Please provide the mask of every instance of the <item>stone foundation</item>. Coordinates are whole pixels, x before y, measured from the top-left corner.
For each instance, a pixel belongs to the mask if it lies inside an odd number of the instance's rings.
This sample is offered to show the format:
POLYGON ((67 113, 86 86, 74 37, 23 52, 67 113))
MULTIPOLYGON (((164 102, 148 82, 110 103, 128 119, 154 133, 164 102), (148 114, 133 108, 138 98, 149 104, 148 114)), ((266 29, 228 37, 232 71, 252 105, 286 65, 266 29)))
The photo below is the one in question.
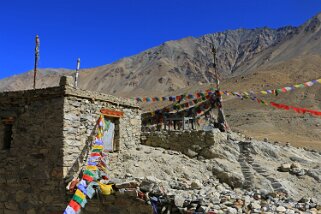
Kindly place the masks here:
POLYGON ((142 134, 142 144, 150 146, 159 147, 172 150, 178 151, 183 153, 190 157, 202 156, 205 158, 212 158, 217 157, 217 153, 215 152, 215 148, 218 143, 222 143, 227 141, 227 134, 219 131, 218 129, 214 129, 211 131, 199 131, 195 130, 177 131, 168 131, 148 132, 142 134))

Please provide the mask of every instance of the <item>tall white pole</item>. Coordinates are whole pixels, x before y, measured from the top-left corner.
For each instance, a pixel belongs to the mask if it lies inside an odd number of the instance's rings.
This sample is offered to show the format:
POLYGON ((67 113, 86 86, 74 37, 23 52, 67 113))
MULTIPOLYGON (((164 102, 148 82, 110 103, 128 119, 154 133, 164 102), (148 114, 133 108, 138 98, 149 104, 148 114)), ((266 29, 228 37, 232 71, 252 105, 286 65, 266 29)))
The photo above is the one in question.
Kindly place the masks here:
POLYGON ((77 61, 76 71, 75 78, 74 87, 77 88, 78 88, 78 80, 79 76, 80 62, 80 58, 78 58, 77 61))
POLYGON ((34 70, 34 74, 33 89, 36 89, 36 85, 37 69, 38 64, 39 52, 40 40, 38 35, 36 35, 35 42, 36 43, 35 50, 35 55, 34 70))

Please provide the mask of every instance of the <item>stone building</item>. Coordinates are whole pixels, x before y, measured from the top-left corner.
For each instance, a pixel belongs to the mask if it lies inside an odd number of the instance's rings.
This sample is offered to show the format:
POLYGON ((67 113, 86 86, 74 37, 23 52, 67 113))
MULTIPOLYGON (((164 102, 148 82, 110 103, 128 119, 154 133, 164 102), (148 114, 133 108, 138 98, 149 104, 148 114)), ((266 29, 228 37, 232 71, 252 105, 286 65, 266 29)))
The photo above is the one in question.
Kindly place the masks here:
POLYGON ((62 77, 58 87, 23 91, 0 93, 0 213, 62 213, 69 199, 66 195, 66 184, 81 167, 88 148, 88 144, 92 139, 92 135, 98 118, 101 113, 101 109, 114 110, 122 112, 123 116, 110 118, 115 124, 114 150, 122 150, 139 143, 141 128, 141 111, 135 101, 129 100, 95 92, 91 92, 73 88, 71 77, 62 77))

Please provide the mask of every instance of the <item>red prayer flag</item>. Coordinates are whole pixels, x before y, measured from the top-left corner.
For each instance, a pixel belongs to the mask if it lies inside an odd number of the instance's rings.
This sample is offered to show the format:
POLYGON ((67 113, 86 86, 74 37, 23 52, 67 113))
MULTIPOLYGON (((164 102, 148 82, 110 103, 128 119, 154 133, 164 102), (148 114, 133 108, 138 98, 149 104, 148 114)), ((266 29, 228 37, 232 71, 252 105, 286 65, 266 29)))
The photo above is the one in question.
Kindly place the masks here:
POLYGON ((101 154, 99 153, 94 152, 93 154, 92 152, 90 156, 92 157, 97 156, 101 156, 101 154))
POLYGON ((273 103, 275 102, 270 102, 271 105, 275 107, 281 109, 288 110, 291 108, 288 106, 283 104, 273 103))
POLYGON ((69 204, 69 206, 73 208, 75 211, 76 212, 78 212, 80 209, 80 205, 76 202, 73 200, 71 200, 69 204))
POLYGON ((291 106, 283 105, 285 104, 280 104, 272 102, 270 102, 271 105, 275 107, 280 109, 289 110, 291 109, 298 113, 304 114, 306 113, 310 113, 311 115, 320 116, 321 116, 321 112, 319 111, 306 109, 304 108, 299 108, 291 106))
POLYGON ((89 182, 93 181, 93 177, 92 177, 88 175, 84 174, 83 177, 83 179, 88 181, 89 182))

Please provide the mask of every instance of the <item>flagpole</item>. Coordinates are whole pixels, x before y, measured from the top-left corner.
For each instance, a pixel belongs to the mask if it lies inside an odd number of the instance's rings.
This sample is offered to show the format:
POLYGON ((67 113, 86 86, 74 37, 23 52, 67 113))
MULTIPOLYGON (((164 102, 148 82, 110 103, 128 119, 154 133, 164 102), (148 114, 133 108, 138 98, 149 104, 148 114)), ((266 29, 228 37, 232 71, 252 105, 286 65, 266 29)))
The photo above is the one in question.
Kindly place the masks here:
POLYGON ((34 70, 34 76, 33 89, 36 89, 36 82, 37 70, 38 62, 39 54, 39 50, 40 42, 39 37, 40 36, 36 35, 35 42, 36 43, 35 50, 35 55, 34 70))
POLYGON ((213 66, 215 74, 216 84, 216 92, 215 94, 217 98, 216 99, 216 104, 218 108, 218 123, 221 129, 225 131, 228 129, 229 129, 229 127, 227 123, 223 109, 222 102, 222 96, 220 90, 220 85, 219 76, 216 67, 216 50, 214 45, 214 43, 212 47, 213 59, 213 66))
POLYGON ((78 58, 77 61, 76 70, 74 86, 76 88, 78 88, 78 82, 79 76, 80 62, 80 58, 78 58))
POLYGON ((213 60, 213 66, 215 75, 216 83, 216 89, 219 90, 219 79, 216 67, 216 50, 214 45, 212 46, 213 60))

